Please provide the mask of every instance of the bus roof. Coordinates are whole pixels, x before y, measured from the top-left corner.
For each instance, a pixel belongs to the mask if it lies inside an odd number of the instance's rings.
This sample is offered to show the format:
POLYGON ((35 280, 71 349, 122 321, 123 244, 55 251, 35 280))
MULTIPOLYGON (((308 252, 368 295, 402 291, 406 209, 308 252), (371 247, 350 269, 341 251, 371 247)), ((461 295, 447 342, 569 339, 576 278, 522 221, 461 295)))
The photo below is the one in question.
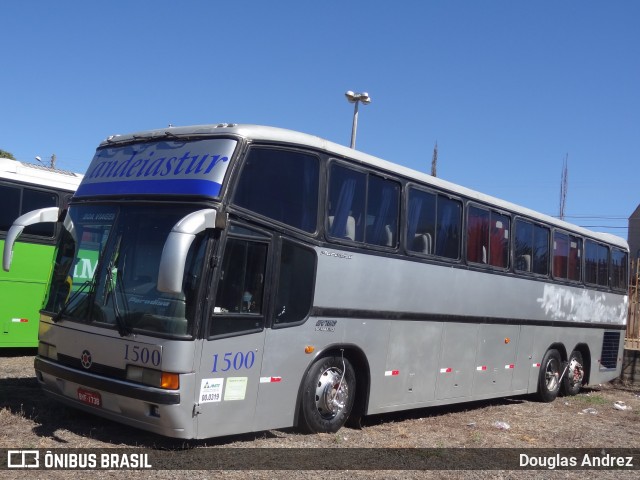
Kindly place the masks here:
POLYGON ((27 163, 6 158, 0 158, 0 179, 6 179, 34 185, 53 187, 64 190, 75 191, 83 178, 83 175, 63 170, 47 167, 42 165, 27 163))
POLYGON ((355 161, 411 180, 443 189, 455 194, 538 220, 554 226, 581 234, 628 249, 628 243, 622 238, 611 234, 595 232, 515 204, 473 190, 398 164, 384 160, 313 135, 276 127, 245 124, 213 124, 178 127, 169 127, 161 129, 150 130, 124 135, 112 135, 100 144, 100 148, 135 142, 141 142, 180 137, 198 138, 224 135, 237 136, 251 140, 276 142, 308 147, 341 157, 348 158, 355 161))

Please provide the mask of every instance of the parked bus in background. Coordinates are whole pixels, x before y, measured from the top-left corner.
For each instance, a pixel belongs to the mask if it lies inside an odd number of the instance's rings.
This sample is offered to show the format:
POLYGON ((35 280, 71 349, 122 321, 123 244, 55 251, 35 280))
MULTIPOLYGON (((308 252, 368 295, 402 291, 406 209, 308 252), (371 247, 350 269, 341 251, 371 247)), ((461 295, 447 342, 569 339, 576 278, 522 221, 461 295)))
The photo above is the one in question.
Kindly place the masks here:
MULTIPOLYGON (((62 402, 107 418, 171 437, 203 438, 298 425, 310 432, 335 432, 348 420, 357 425, 363 415, 530 393, 545 401, 577 393, 583 385, 606 382, 620 375, 627 312, 628 246, 621 238, 588 230, 309 135, 276 128, 245 125, 214 125, 163 129, 107 138, 99 147, 68 209, 42 211, 31 216, 57 220, 62 232, 41 316, 36 376, 45 392, 62 402), (73 267, 90 252, 98 262, 92 278, 81 277, 73 267)), ((10 247, 5 249, 4 268, 10 268, 10 247)), ((16 253, 15 266, 29 259, 16 253)))
MULTIPOLYGON (((38 321, 46 286, 51 274, 54 250, 54 246, 61 227, 54 222, 34 224, 25 228, 23 234, 15 245, 15 251, 20 260, 10 273, 0 271, 0 347, 36 347, 38 343, 38 321)), ((15 219, 25 213, 42 208, 51 207, 64 209, 82 179, 82 175, 34 164, 25 163, 0 157, 0 248, 4 247, 5 237, 15 219)))

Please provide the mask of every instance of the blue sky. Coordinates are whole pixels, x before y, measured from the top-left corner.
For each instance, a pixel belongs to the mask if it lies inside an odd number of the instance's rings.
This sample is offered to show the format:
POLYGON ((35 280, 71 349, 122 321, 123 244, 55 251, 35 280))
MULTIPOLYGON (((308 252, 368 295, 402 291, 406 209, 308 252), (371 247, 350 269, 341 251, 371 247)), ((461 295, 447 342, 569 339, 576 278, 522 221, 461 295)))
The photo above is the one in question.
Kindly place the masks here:
POLYGON ((373 103, 360 109, 356 149, 429 173, 434 143, 439 144, 438 177, 553 215, 558 215, 562 162, 568 156, 569 178, 566 214, 569 221, 627 237, 627 219, 640 202, 640 1, 549 0, 531 1, 504 0, 326 1, 123 1, 15 1, 1 3, 2 32, 0 92, 0 148, 12 152, 17 159, 31 162, 37 154, 45 161, 55 152, 58 167, 81 172, 87 168, 98 143, 109 135, 175 125, 228 122, 272 125, 315 134, 341 144, 349 144, 353 107, 344 97, 345 90, 368 91, 373 103))

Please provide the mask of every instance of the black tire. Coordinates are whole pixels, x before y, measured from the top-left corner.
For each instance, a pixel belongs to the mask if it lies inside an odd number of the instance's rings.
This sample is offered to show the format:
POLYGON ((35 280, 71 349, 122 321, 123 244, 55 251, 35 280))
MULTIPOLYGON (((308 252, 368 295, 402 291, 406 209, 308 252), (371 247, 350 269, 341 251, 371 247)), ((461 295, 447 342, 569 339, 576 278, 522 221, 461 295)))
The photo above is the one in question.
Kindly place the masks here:
POLYGON ((561 387, 563 396, 572 396, 577 394, 583 384, 585 375, 582 355, 579 351, 575 350, 571 354, 568 363, 567 370, 563 378, 561 387))
POLYGON ((538 385, 538 390, 536 395, 538 399, 543 402, 552 402, 558 396, 560 389, 560 376, 562 373, 562 364, 560 355, 558 351, 554 349, 550 349, 544 355, 539 374, 538 385))
POLYGON ((301 403, 301 418, 300 427, 304 430, 311 433, 332 433, 338 431, 348 419, 354 404, 356 383, 355 378, 355 372, 349 361, 345 358, 339 357, 322 357, 312 365, 304 379, 301 403))

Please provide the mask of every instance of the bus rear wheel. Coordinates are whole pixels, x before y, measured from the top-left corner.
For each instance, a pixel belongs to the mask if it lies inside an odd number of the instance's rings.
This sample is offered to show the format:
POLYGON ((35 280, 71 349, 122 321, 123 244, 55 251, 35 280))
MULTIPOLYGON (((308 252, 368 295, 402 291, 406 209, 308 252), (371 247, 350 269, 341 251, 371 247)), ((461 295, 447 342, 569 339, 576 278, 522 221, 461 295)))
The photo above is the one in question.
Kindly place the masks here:
POLYGON ((324 357, 315 362, 309 370, 304 380, 301 404, 301 427, 306 431, 312 433, 332 433, 338 431, 346 422, 354 405, 356 384, 355 377, 355 371, 350 363, 345 357, 324 357))
POLYGON ((558 396, 560 389, 560 384, 561 366, 562 364, 560 355, 558 351, 554 349, 550 349, 544 355, 539 375, 537 397, 541 402, 552 402, 558 396))
POLYGON ((575 395, 579 392, 584 380, 585 375, 582 356, 580 352, 574 349, 569 359, 567 369, 562 381, 562 391, 563 395, 570 396, 575 395))

